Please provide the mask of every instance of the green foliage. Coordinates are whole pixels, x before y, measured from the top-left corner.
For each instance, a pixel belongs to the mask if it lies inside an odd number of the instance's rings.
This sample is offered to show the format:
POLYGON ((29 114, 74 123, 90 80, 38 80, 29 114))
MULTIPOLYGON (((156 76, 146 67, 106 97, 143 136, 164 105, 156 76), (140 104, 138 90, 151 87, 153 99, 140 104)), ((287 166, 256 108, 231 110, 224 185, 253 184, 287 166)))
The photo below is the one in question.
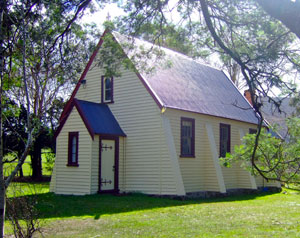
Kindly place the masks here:
MULTIPOLYGON (((121 74, 121 66, 124 65, 128 68, 131 65, 127 59, 121 47, 118 42, 115 41, 112 34, 109 33, 104 36, 103 37, 103 42, 102 46, 100 50, 100 54, 97 55, 97 66, 103 68, 104 70, 104 75, 108 77, 116 76, 120 76, 121 74)), ((107 21, 106 24, 110 24, 107 21)))
POLYGON ((46 151, 45 153, 44 151, 45 162, 45 166, 44 166, 47 171, 50 172, 51 175, 52 173, 55 161, 55 153, 53 153, 50 151, 46 151))
MULTIPOLYGON (((229 167, 234 163, 239 163, 253 174, 258 175, 263 174, 267 179, 293 183, 300 183, 300 171, 299 173, 300 165, 300 118, 291 118, 286 121, 288 129, 288 135, 284 140, 274 136, 265 129, 262 130, 258 138, 258 144, 253 158, 253 152, 256 141, 256 134, 247 134, 243 139, 243 143, 239 146, 235 146, 234 153, 226 155, 226 158, 221 158, 221 163, 225 166, 229 167), (253 169, 255 165, 257 168, 253 169)), ((277 131, 274 128, 273 132, 277 131)))
POLYGON ((2 114, 4 119, 3 124, 3 139, 4 151, 3 149, 4 155, 12 152, 16 152, 16 154, 20 156, 25 147, 25 144, 27 140, 26 133, 27 129, 26 122, 27 118, 27 114, 25 109, 23 105, 19 106, 13 101, 6 98, 3 100, 4 104, 2 114))
MULTIPOLYGON (((53 153, 48 149, 44 149, 42 153, 42 172, 43 176, 51 176, 53 169, 55 158, 55 156, 53 159, 53 153), (49 158, 46 158, 46 153, 49 152, 49 158)), ((28 178, 32 176, 32 170, 31 159, 29 155, 22 166, 23 176, 28 178)), ((3 167, 5 177, 9 176, 16 166, 16 165, 18 161, 16 159, 16 161, 4 164, 4 169, 3 167)), ((18 156, 13 153, 5 155, 4 157, 4 161, 11 161, 18 156)))
MULTIPOLYGON (((4 24, 3 30, 4 42, 3 46, 4 54, 4 68, 3 95, 14 101, 18 107, 24 106, 25 110, 29 112, 30 116, 29 121, 22 121, 22 125, 23 133, 19 131, 11 133, 16 137, 15 141, 19 140, 23 148, 17 148, 19 157, 24 149, 24 142, 27 137, 27 133, 33 129, 33 145, 31 150, 32 156, 33 175, 39 177, 41 169, 39 161, 41 160, 40 152, 44 145, 50 141, 50 135, 48 127, 53 131, 57 126, 58 122, 55 112, 60 110, 63 103, 59 98, 69 96, 74 85, 78 80, 79 76, 86 64, 95 45, 95 41, 94 37, 98 37, 98 32, 94 25, 80 25, 77 20, 82 15, 83 11, 81 7, 84 2, 79 0, 71 1, 62 0, 48 1, 49 0, 35 1, 31 0, 27 1, 14 1, 8 0, 5 4, 4 14, 3 18, 4 24)), ((11 125, 5 125, 4 131, 11 125)), ((87 6, 89 1, 84 1, 87 6)))
POLYGON ((300 115, 300 92, 297 93, 296 92, 293 98, 292 98, 290 102, 290 106, 293 106, 295 109, 294 116, 300 115))
POLYGON ((45 125, 47 119, 44 115, 58 95, 65 96, 69 94, 72 86, 77 80, 95 46, 95 37, 98 37, 98 32, 94 25, 79 25, 76 21, 71 24, 69 28, 65 31, 66 27, 72 20, 74 16, 74 12, 82 1, 71 1, 59 0, 57 1, 28 1, 24 3, 21 1, 7 1, 4 17, 4 21, 7 23, 4 28, 5 42, 9 42, 6 46, 5 50, 4 94, 9 98, 13 98, 18 105, 25 101, 25 94, 23 74, 22 69, 23 65, 23 41, 21 32, 24 30, 26 35, 25 64, 26 74, 30 104, 30 111, 36 116, 32 119, 37 119, 45 125))

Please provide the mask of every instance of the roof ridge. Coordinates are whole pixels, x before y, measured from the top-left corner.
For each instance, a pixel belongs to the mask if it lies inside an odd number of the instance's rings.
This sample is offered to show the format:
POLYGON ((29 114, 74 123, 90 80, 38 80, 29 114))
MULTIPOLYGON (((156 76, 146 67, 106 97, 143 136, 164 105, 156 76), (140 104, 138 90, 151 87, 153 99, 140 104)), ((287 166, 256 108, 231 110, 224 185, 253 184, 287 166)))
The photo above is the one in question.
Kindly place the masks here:
MULTIPOLYGON (((121 37, 126 37, 130 39, 134 39, 145 43, 148 44, 152 44, 150 45, 160 48, 164 49, 162 50, 170 51, 168 52, 176 55, 176 54, 180 56, 181 57, 186 58, 186 59, 194 62, 201 65, 215 69, 219 71, 222 71, 222 69, 204 62, 200 62, 199 59, 194 59, 191 57, 175 50, 167 47, 158 45, 152 42, 136 37, 125 35, 116 31, 115 31, 110 32, 114 35, 115 33, 121 35, 121 37)), ((120 44, 122 43, 117 39, 120 44)))

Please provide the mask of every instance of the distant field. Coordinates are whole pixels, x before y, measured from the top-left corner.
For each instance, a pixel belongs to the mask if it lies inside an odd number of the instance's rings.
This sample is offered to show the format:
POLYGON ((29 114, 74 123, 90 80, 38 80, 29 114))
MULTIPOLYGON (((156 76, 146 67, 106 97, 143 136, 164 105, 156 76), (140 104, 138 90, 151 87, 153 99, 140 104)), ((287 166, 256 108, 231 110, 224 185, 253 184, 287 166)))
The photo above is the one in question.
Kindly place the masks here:
MULTIPOLYGON (((30 156, 27 156, 25 162, 22 167, 24 176, 30 176, 32 175, 31 160, 30 156)), ((16 162, 10 163, 5 163, 4 166, 4 176, 8 176, 13 169, 14 169, 17 164, 17 160, 16 162)), ((51 171, 47 170, 46 167, 47 161, 45 157, 45 154, 43 153, 42 156, 42 171, 43 175, 47 175, 49 176, 51 175, 51 171)), ((46 150, 42 152, 44 152, 48 152, 48 150, 46 150)), ((7 157, 12 157, 8 155, 7 157)))
MULTIPOLYGON (((286 189, 281 193, 263 193, 255 195, 245 195, 214 199, 180 200, 152 197, 140 194, 124 195, 120 196, 104 195, 72 196, 55 195, 48 192, 48 183, 40 183, 32 185, 25 184, 15 184, 16 188, 10 190, 24 191, 23 196, 31 196, 32 191, 37 192, 37 201, 36 205, 43 228, 43 236, 37 234, 38 237, 129 237, 256 237, 300 237, 300 191, 296 189, 286 189)), ((7 231, 10 232, 10 225, 6 222, 7 231)))

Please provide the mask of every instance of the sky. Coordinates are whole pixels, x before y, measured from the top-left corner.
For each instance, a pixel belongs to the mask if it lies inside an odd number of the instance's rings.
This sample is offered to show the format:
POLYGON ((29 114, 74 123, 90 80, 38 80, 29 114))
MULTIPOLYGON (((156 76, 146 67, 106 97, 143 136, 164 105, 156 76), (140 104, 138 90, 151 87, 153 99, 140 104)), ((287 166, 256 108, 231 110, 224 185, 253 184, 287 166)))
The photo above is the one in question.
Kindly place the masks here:
POLYGON ((93 23, 97 24, 100 30, 100 32, 102 32, 106 29, 103 28, 103 24, 105 20, 109 17, 112 19, 119 16, 124 14, 123 10, 117 7, 119 6, 116 3, 112 3, 108 5, 103 9, 100 8, 96 1, 93 0, 93 1, 95 8, 96 11, 94 13, 86 12, 82 18, 81 21, 84 23, 93 23))

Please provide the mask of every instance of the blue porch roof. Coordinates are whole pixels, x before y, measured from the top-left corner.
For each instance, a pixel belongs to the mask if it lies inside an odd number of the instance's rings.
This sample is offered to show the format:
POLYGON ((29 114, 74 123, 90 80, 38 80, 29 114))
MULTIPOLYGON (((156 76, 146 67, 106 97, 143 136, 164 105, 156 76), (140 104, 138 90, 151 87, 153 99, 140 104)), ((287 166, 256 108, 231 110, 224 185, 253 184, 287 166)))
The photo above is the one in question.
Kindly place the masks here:
POLYGON ((55 133, 55 138, 58 136, 66 121, 73 107, 75 106, 83 121, 88 131, 93 139, 95 134, 101 135, 112 136, 121 136, 126 137, 126 135, 121 128, 116 119, 106 104, 95 103, 81 100, 74 98, 71 103, 69 112, 60 124, 58 128, 55 133))
POLYGON ((74 103, 84 122, 90 133, 94 135, 94 134, 109 135, 118 136, 122 136, 126 137, 126 135, 121 128, 116 119, 106 104, 102 104, 85 101, 76 99, 74 99, 74 103))

